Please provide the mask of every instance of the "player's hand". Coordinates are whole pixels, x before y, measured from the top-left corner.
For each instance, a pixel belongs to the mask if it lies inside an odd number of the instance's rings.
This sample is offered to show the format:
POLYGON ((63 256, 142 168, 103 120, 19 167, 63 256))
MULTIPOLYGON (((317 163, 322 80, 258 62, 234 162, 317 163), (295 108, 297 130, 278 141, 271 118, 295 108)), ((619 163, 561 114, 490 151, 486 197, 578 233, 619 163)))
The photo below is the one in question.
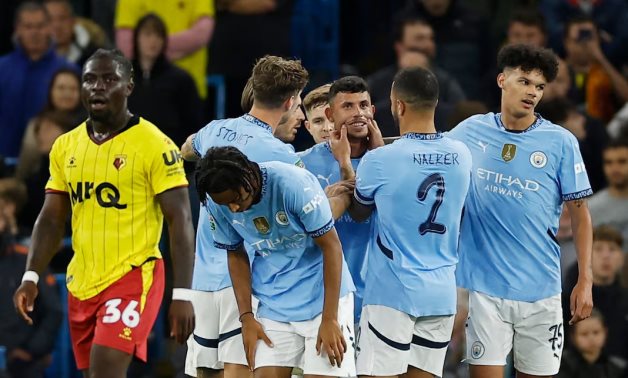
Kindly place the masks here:
POLYGON ((265 333, 261 324, 254 318, 253 314, 247 314, 242 319, 242 335, 244 347, 248 365, 250 371, 254 371, 255 367, 255 355, 258 341, 263 340, 270 348, 274 347, 274 345, 265 333))
POLYGON ((589 279, 588 281, 579 279, 570 296, 570 311, 572 316, 569 321, 569 325, 573 325, 578 322, 589 317, 593 308, 592 291, 592 283, 589 279))
POLYGON ((336 160, 340 163, 346 163, 351 164, 350 157, 351 151, 351 147, 347 135, 347 129, 346 125, 342 125, 340 130, 335 130, 331 132, 329 140, 333 155, 336 160))
POLYGON ((195 327, 195 316, 193 306, 190 301, 176 300, 172 300, 169 310, 170 336, 174 338, 179 344, 185 343, 195 327))
POLYGON ((38 290, 37 286, 34 282, 30 281, 24 281, 18 288, 15 293, 13 299, 15 308, 18 313, 29 325, 33 325, 33 321, 28 314, 33 311, 34 307, 34 303, 36 298, 38 294, 38 290))
POLYGON ((329 319, 327 320, 323 319, 320 326, 316 344, 317 354, 320 355, 322 351, 327 354, 331 365, 340 367, 345 353, 347 349, 347 345, 337 320, 333 319, 329 319))
POLYGON ((367 119, 368 135, 368 150, 372 150, 376 148, 384 146, 385 144, 383 137, 377 123, 374 119, 367 119))
POLYGON ((344 195, 350 195, 354 192, 355 186, 355 179, 350 180, 345 180, 329 185, 324 189, 325 193, 328 198, 344 195))

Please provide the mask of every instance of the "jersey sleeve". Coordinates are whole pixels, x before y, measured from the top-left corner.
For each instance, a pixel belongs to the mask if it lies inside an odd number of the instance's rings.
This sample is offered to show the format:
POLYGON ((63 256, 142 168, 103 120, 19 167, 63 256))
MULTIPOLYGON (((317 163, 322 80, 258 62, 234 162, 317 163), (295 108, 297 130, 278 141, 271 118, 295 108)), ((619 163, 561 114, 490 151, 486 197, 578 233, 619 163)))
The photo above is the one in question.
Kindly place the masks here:
POLYGON ((68 192, 67 182, 64 174, 63 167, 64 157, 62 153, 62 145, 64 138, 58 138, 53 144, 50 154, 49 172, 50 176, 45 187, 46 192, 68 192))
POLYGON ((213 18, 215 14, 214 0, 196 0, 196 6, 194 14, 196 21, 200 18, 205 16, 213 18))
POLYGON ((115 20, 115 28, 120 29, 131 29, 135 28, 137 22, 143 13, 142 10, 141 0, 118 0, 116 5, 115 20))
POLYGON ((562 150, 562 157, 558 173, 558 178, 560 185, 562 197, 563 201, 571 201, 587 197, 593 194, 589 181, 585 166, 580 152, 577 140, 573 135, 569 134, 565 139, 562 150))
POLYGON ((356 172, 355 197, 358 202, 364 205, 369 206, 374 205, 375 194, 380 185, 379 177, 381 173, 381 165, 375 155, 376 150, 375 150, 366 154, 361 161, 356 172))
POLYGON ((225 216, 215 203, 208 199, 207 204, 207 208, 209 215, 209 222, 208 224, 214 240, 214 246, 217 248, 229 251, 237 250, 243 243, 243 238, 237 233, 229 219, 225 216))
POLYGON ((210 122, 210 123, 203 127, 196 133, 192 139, 192 146, 194 151, 199 158, 202 158, 207 150, 211 146, 209 142, 211 134, 213 131, 214 122, 210 122))
POLYGON ((304 170, 304 177, 290 181, 289 189, 290 191, 288 207, 289 211, 299 219, 307 233, 314 238, 322 236, 331 230, 334 225, 331 208, 327 198, 317 179, 310 173, 304 170))
POLYGON ((179 149, 169 138, 164 136, 164 138, 153 144, 157 145, 149 157, 150 161, 149 168, 149 178, 153 193, 158 194, 173 188, 187 186, 188 182, 185 175, 183 164, 183 160, 179 149))

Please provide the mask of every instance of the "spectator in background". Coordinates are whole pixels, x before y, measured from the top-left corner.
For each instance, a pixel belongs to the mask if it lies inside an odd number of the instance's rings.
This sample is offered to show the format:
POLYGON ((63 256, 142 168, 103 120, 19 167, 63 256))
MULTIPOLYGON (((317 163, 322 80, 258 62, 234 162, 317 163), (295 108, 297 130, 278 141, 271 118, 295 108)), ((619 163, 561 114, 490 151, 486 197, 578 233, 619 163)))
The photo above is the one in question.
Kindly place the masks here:
POLYGON ((539 48, 546 46, 547 38, 545 19, 542 13, 534 9, 529 9, 525 8, 514 12, 509 21, 507 31, 507 44, 529 44, 539 48))
POLYGON ((135 88, 128 100, 130 110, 136 114, 141 114, 146 119, 156 125, 179 146, 185 142, 186 137, 199 127, 201 123, 201 109, 202 105, 194 81, 187 72, 175 66, 167 60, 166 55, 168 40, 168 33, 164 21, 154 13, 149 13, 140 19, 134 32, 133 44, 134 48, 133 61, 135 88))
POLYGON ((19 182, 14 179, 2 179, 0 183, 0 335, 0 345, 4 345, 7 349, 7 365, 9 374, 14 378, 43 378, 45 369, 51 362, 51 354, 56 338, 62 315, 61 305, 54 277, 48 274, 42 277, 38 285, 40 294, 35 303, 35 309, 33 313, 33 325, 27 325, 14 310, 11 297, 11 293, 20 285, 23 268, 26 262, 27 247, 16 242, 15 216, 21 204, 26 201, 25 191, 19 182))
POLYGON ((482 100, 483 95, 481 80, 493 64, 493 58, 495 54, 493 41, 488 38, 490 34, 488 22, 471 9, 466 8, 461 0, 408 0, 405 11, 416 14, 424 18, 433 28, 438 49, 435 62, 439 66, 451 74, 464 89, 466 96, 471 99, 482 100))
POLYGON ((560 370, 555 378, 623 378, 625 371, 625 362, 608 356, 604 351, 605 344, 610 331, 611 336, 613 331, 606 327, 603 315, 595 309, 593 309, 590 317, 574 325, 570 332, 574 342, 574 350, 566 350, 563 354, 560 370))
POLYGON ((216 0, 216 28, 210 47, 209 71, 224 76, 226 85, 226 117, 236 117, 241 115, 239 104, 241 91, 249 77, 255 61, 265 55, 286 56, 291 56, 291 26, 294 0, 216 0))
POLYGON ((488 109, 484 103, 477 101, 461 101, 456 104, 449 114, 447 118, 445 129, 442 131, 450 131, 461 122, 474 115, 488 113, 488 109))
POLYGON ((545 118, 553 123, 560 125, 567 129, 577 138, 582 156, 585 164, 592 189, 596 192, 606 187, 606 180, 603 171, 602 152, 608 143, 609 138, 603 124, 598 120, 587 115, 581 114, 575 106, 567 98, 561 97, 557 97, 552 100, 542 102, 537 111, 545 118))
POLYGON ((624 240, 628 240, 628 141, 624 140, 613 140, 606 147, 603 152, 603 168, 608 184, 607 188, 596 193, 589 199, 589 205, 593 226, 605 224, 611 225, 617 229, 622 233, 624 240))
MULTIPOLYGON (((624 265, 623 239, 621 233, 611 226, 603 225, 596 227, 593 231, 592 261, 591 265, 593 281, 592 294, 595 305, 604 317, 610 332, 606 345, 606 352, 610 355, 615 356, 628 361, 628 290, 621 285, 620 274, 624 265)), ((571 316, 569 309, 569 298, 568 294, 576 282, 578 269, 576 264, 572 264, 567 275, 562 296, 563 306, 563 314, 566 325, 571 316)))
POLYGON ((307 94, 303 101, 303 105, 306 115, 305 126, 316 144, 326 141, 330 139, 330 135, 334 128, 334 124, 327 117, 325 113, 327 108, 329 108, 328 95, 332 84, 325 84, 314 89, 307 94))
POLYGON ((157 14, 164 22, 169 33, 167 44, 166 57, 175 64, 189 73, 195 81, 199 95, 204 99, 207 95, 206 77, 207 61, 207 46, 211 38, 214 28, 214 13, 213 0, 191 0, 169 1, 137 0, 118 0, 117 4, 115 25, 116 31, 116 46, 129 58, 138 58, 133 56, 135 49, 133 31, 142 17, 151 12, 157 14))
POLYGON ((608 123, 607 128, 609 135, 613 138, 628 138, 628 103, 626 103, 615 115, 612 120, 608 123))
POLYGON ((51 42, 50 18, 44 6, 38 3, 29 1, 21 4, 15 14, 15 25, 16 47, 13 52, 0 57, 0 135, 0 155, 14 157, 18 156, 23 135, 29 119, 39 112, 45 103, 50 80, 57 69, 72 66, 62 58, 56 55, 51 42))
POLYGON ((390 109, 390 90, 394 76, 399 69, 417 66, 432 70, 438 80, 440 89, 439 100, 436 110, 436 126, 439 131, 444 129, 446 115, 457 102, 465 100, 465 95, 460 85, 449 73, 440 67, 432 60, 436 58, 436 44, 434 40, 434 32, 432 26, 421 17, 413 14, 401 14, 396 22, 394 29, 394 48, 397 58, 396 64, 383 68, 369 76, 367 80, 372 96, 372 100, 377 110, 375 118, 384 137, 399 136, 399 131, 394 123, 390 109))
POLYGON ((91 9, 90 19, 94 21, 104 32, 108 41, 115 41, 114 25, 115 19, 115 13, 117 0, 90 0, 90 11, 91 9))
POLYGON ((601 49, 599 32, 596 25, 592 19, 585 17, 577 17, 569 21, 565 26, 564 43, 566 54, 565 59, 569 67, 572 85, 569 95, 570 99, 590 115, 600 119, 605 122, 609 121, 619 108, 619 104, 628 101, 628 82, 622 75, 608 60, 601 49))
MULTIPOLYGON (((76 125, 82 122, 86 116, 84 109, 81 105, 80 100, 80 78, 77 72, 72 69, 62 68, 53 74, 48 92, 48 98, 42 112, 48 112, 57 111, 66 113, 71 120, 72 125, 76 125)), ((16 177, 23 180, 27 177, 38 171, 40 167, 40 154, 37 147, 37 143, 34 130, 37 116, 29 121, 22 142, 17 169, 16 170, 16 177)))
POLYGON ((558 61, 559 65, 556 79, 552 82, 547 84, 545 88, 543 97, 541 100, 541 104, 557 98, 567 98, 567 97, 572 85, 568 65, 564 60, 559 58, 558 61))
POLYGON ((86 60, 90 56, 99 48, 104 47, 106 38, 104 33, 97 24, 90 20, 76 18, 71 4, 69 0, 46 0, 45 5, 47 10, 50 15, 53 35, 57 54, 65 58, 69 61, 82 67, 86 60))

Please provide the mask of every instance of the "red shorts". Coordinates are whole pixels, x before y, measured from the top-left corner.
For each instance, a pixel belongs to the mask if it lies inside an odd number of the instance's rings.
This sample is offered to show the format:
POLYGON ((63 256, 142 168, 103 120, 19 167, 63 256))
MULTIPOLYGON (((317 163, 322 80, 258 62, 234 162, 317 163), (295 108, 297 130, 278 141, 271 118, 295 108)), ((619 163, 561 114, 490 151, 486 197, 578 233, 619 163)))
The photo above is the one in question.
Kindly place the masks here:
POLYGON ((159 259, 146 262, 140 267, 135 268, 94 297, 81 301, 68 292, 68 314, 71 337, 77 368, 81 370, 88 369, 90 365, 90 355, 92 344, 96 344, 133 354, 145 362, 147 357, 147 340, 158 313, 162 301, 164 288, 164 269, 163 260, 159 259))

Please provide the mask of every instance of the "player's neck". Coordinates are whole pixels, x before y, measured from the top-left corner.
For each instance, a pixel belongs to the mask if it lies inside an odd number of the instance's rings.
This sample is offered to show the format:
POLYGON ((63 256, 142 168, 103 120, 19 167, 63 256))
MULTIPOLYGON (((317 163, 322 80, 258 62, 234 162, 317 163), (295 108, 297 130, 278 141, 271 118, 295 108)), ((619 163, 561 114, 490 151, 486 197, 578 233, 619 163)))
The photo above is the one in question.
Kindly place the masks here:
POLYGON ((250 111, 248 113, 254 117, 268 124, 272 128, 273 134, 276 129, 283 114, 282 112, 274 109, 265 109, 258 107, 254 104, 250 111))
POLYGON ((90 117, 90 122, 94 132, 102 135, 109 136, 114 133, 124 128, 133 115, 125 108, 124 111, 118 114, 113 116, 107 120, 95 120, 90 117))
POLYGON ((610 196, 616 198, 624 199, 628 199, 628 186, 626 186, 622 188, 614 186, 609 186, 608 189, 610 196))
POLYGON ((532 112, 524 117, 516 117, 510 114, 506 109, 502 108, 501 116, 501 120, 504 126, 508 130, 513 130, 520 131, 528 129, 532 125, 536 119, 536 115, 532 112))
POLYGON ((368 142, 366 138, 355 139, 350 137, 348 137, 349 142, 351 150, 350 157, 353 158, 358 158, 364 155, 366 152, 368 148, 368 142))
POLYGON ((404 117, 400 117, 399 122, 400 134, 403 135, 409 133, 416 133, 429 134, 436 133, 436 130, 434 120, 434 112, 432 111, 430 112, 425 112, 407 113, 404 117))

